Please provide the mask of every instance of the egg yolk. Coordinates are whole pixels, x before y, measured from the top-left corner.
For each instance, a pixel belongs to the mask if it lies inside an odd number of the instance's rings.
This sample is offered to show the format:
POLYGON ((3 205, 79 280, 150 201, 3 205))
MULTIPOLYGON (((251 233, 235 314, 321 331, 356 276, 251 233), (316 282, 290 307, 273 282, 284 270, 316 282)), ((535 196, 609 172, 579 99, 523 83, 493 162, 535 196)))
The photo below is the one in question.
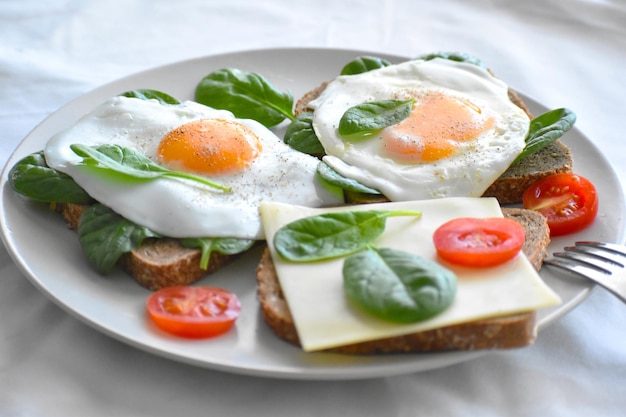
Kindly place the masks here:
POLYGON ((480 118, 481 109, 472 104, 441 93, 434 93, 425 97, 423 101, 416 105, 409 116, 401 122, 383 130, 382 135, 383 147, 390 156, 397 160, 410 163, 421 162, 432 162, 452 155, 457 149, 460 143, 471 141, 493 126, 494 118, 480 118))
POLYGON ((250 165, 262 150, 262 146, 257 136, 246 126, 234 121, 222 119, 202 119, 182 125, 166 134, 161 141, 157 151, 157 156, 160 162, 172 168, 208 175, 214 175, 227 174, 241 171, 250 165))

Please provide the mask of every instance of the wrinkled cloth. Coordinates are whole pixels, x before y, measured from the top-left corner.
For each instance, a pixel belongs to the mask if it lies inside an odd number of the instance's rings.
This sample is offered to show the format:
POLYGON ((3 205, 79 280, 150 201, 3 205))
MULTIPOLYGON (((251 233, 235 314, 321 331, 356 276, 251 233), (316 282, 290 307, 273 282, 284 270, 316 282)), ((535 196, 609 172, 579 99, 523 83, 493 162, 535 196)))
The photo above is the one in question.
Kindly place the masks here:
MULTIPOLYGON (((578 127, 602 151, 624 184, 626 179, 624 128, 626 75, 626 3, 619 0, 520 1, 508 0, 448 0, 432 2, 407 0, 290 1, 134 0, 2 0, 0 10, 0 167, 30 130, 63 105, 101 85, 136 72, 187 59, 227 52, 280 47, 314 47, 354 49, 408 56, 434 51, 462 51, 482 58, 498 76, 533 99, 551 108, 566 106, 576 110, 578 127)), ((626 411, 626 307, 604 290, 597 289, 581 305, 542 331, 534 346, 517 350, 491 353, 453 366, 412 374, 351 381, 295 381, 243 376, 199 368, 155 356, 118 341, 82 323, 47 298, 24 277, 4 248, 0 252, 0 416, 154 416, 165 415, 348 416, 623 416, 626 411)))

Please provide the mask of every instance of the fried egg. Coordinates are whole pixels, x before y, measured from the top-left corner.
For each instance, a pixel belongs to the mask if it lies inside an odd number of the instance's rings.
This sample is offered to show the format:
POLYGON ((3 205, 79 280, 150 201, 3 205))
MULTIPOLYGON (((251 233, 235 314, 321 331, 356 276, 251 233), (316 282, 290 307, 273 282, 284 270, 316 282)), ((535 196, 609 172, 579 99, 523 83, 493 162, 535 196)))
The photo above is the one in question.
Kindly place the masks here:
POLYGON ((450 197, 479 197, 505 171, 524 148, 530 121, 526 113, 510 101, 506 84, 492 76, 487 70, 475 65, 443 59, 409 61, 356 75, 340 76, 329 83, 319 97, 310 103, 313 113, 313 128, 326 152, 324 161, 342 175, 379 190, 391 201, 403 201, 450 197), (341 118, 348 108, 364 103, 383 100, 414 100, 410 115, 399 123, 385 128, 364 138, 347 138, 338 134, 337 129, 341 118))
POLYGON ((154 100, 144 100, 119 96, 104 102, 67 129, 51 138, 44 149, 47 165, 69 175, 95 199, 129 220, 169 237, 230 237, 260 239, 263 235, 258 209, 260 202, 267 200, 317 207, 336 204, 342 201, 336 192, 320 183, 316 175, 317 159, 291 149, 271 131, 256 121, 235 118, 229 111, 218 110, 190 101, 175 105, 164 105, 154 100), (105 144, 116 144, 136 151, 155 162, 170 169, 204 176, 219 184, 230 187, 229 193, 186 179, 164 178, 137 184, 129 184, 96 176, 80 167, 82 159, 71 150, 70 146, 77 143, 93 146, 105 144))

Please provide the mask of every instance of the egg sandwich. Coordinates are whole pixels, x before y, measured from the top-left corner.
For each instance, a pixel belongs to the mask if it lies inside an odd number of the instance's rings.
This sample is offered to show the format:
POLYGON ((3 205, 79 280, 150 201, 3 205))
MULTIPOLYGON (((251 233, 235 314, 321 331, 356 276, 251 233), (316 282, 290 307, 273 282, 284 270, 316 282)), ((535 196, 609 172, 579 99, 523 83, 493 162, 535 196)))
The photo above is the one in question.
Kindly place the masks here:
POLYGON ((536 119, 519 95, 496 77, 479 61, 463 54, 451 56, 441 53, 393 65, 372 57, 362 57, 347 65, 340 76, 313 89, 301 97, 296 104, 294 111, 312 133, 310 141, 318 140, 320 145, 316 154, 327 165, 324 169, 356 183, 359 187, 345 187, 347 200, 355 203, 373 201, 401 201, 458 196, 494 196, 503 204, 520 203, 523 192, 535 181, 552 174, 572 171, 572 157, 570 151, 558 138, 573 125, 576 116, 567 109, 554 110, 541 117, 560 115, 550 121, 536 119), (409 101, 410 109, 401 121, 388 125, 377 125, 375 130, 341 134, 340 124, 344 122, 349 111, 362 106, 362 125, 391 117, 397 109, 388 107, 381 111, 374 108, 382 103, 400 103, 409 101), (360 63, 357 70, 347 71, 355 62, 360 63))
POLYGON ((71 126, 50 138, 43 150, 18 162, 9 173, 9 182, 17 192, 38 201, 50 202, 62 213, 70 227, 78 232, 79 239, 90 263, 98 272, 107 273, 119 263, 143 286, 152 290, 173 285, 188 284, 219 268, 264 237, 257 206, 265 199, 312 206, 332 205, 343 201, 342 197, 321 182, 316 175, 317 159, 290 148, 270 130, 255 120, 237 118, 229 111, 216 109, 191 101, 163 100, 160 94, 151 91, 148 98, 126 93, 109 99, 92 110, 71 126))

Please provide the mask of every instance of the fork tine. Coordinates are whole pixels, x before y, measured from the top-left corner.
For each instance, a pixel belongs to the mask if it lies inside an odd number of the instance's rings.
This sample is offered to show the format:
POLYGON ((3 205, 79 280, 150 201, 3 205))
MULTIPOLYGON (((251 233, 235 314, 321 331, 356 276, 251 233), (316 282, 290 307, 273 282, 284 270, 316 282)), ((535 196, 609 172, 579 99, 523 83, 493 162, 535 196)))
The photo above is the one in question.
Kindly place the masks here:
POLYGON ((621 245, 617 244, 593 241, 579 241, 574 244, 578 247, 595 248, 616 254, 622 255, 626 257, 626 246, 621 245))
MULTIPOLYGON (((626 266, 626 255, 622 255, 616 252, 596 246, 592 246, 576 245, 578 246, 564 248, 567 254, 565 254, 585 262, 592 263, 596 266, 605 267, 598 262, 602 261, 606 262, 606 267, 623 268, 626 266)), ((558 255, 562 257, 566 255, 558 255)))
POLYGON ((600 258, 586 254, 585 252, 579 252, 573 249, 565 248, 567 250, 564 252, 553 253, 553 257, 561 259, 565 259, 576 262, 585 266, 591 268, 596 272, 600 272, 604 274, 610 274, 611 272, 610 265, 600 258))
POLYGON ((574 273, 595 282, 611 292, 626 303, 626 287, 624 279, 626 260, 626 248, 619 245, 594 242, 576 242, 576 247, 566 247, 564 252, 553 253, 553 257, 549 259, 544 260, 544 264, 557 267, 563 270, 574 273))
POLYGON ((604 273, 593 267, 582 264, 577 261, 567 258, 560 258, 556 257, 543 262, 548 265, 554 266, 566 271, 575 273, 575 274, 594 282, 608 290, 624 302, 626 303, 626 291, 624 291, 624 286, 620 287, 619 283, 612 279, 611 275, 604 273))
POLYGON ((585 263, 580 263, 579 261, 566 257, 561 257, 562 253, 555 253, 553 258, 544 260, 544 264, 558 267, 569 272, 573 272, 584 277, 592 280, 596 282, 606 276, 611 272, 606 270, 598 268, 594 266, 590 266, 585 263))

